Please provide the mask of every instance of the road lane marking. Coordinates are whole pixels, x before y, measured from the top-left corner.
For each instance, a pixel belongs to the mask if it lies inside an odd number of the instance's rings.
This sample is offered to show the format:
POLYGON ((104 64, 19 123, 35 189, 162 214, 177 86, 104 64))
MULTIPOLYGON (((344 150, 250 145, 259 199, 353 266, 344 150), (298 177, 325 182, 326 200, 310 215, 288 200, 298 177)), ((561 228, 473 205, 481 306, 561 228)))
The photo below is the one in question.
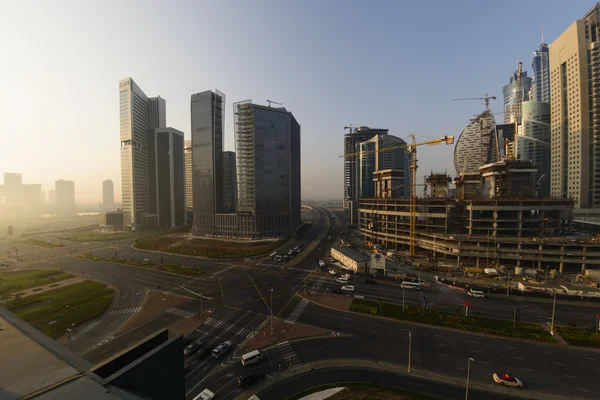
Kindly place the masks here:
POLYGON ((511 349, 516 350, 516 348, 514 348, 516 347, 506 346, 507 349, 511 349))
POLYGON ((222 296, 223 304, 226 305, 226 301, 225 300, 223 288, 221 282, 221 278, 219 278, 218 281, 220 288, 222 296))
POLYGON ((263 301, 265 305, 269 311, 272 316, 273 314, 272 310, 269 306, 269 305, 266 300, 263 296, 261 291, 259 289, 250 275, 246 269, 245 271, 247 275, 250 280, 263 301))
POLYGON ((445 344, 440 343, 439 345, 438 343, 438 346, 443 347, 449 347, 447 346, 449 345, 445 344))
POLYGON ((570 375, 565 374, 564 376, 568 378, 576 378, 576 376, 570 375))
POLYGON ((449 355, 445 354, 440 354, 440 356, 447 357, 449 357, 449 355))
POLYGON ((474 344, 479 344, 479 342, 475 341, 470 341, 470 340, 467 342, 474 344))
POLYGON ((515 356, 511 357, 518 360, 524 360, 524 358, 515 356))
POLYGON ((595 358, 587 357, 584 359, 591 361, 595 361, 596 359, 595 358))
POLYGON ((534 370, 526 368, 521 368, 521 370, 526 371, 530 371, 530 372, 534 371, 534 370))
POLYGON ((555 353, 548 352, 544 352, 544 354, 549 355, 555 355, 555 353))
POLYGON ((480 350, 472 350, 472 352, 477 353, 484 353, 484 351, 480 350))
POLYGON ((489 364, 491 363, 487 361, 478 360, 478 363, 482 363, 489 364))
POLYGON ((565 364, 556 362, 552 363, 559 366, 565 366, 565 364))
POLYGON ((586 392, 590 392, 591 391, 583 388, 577 388, 578 391, 586 392))
POLYGON ((438 334, 435 334, 432 336, 436 337, 443 338, 443 336, 438 334))

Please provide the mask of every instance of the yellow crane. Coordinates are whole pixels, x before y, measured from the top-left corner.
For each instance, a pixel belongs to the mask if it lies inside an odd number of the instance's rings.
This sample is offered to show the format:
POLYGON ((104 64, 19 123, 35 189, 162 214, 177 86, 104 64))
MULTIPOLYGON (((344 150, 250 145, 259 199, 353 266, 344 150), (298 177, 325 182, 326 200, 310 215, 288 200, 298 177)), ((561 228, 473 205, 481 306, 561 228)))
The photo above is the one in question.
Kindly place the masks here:
POLYGON ((349 153, 339 157, 342 158, 356 157, 362 155, 402 149, 407 149, 410 156, 409 168, 410 170, 410 255, 415 256, 416 232, 416 217, 417 207, 416 174, 418 166, 417 163, 417 147, 426 145, 430 146, 439 144, 445 142, 446 145, 450 145, 454 144, 454 136, 445 136, 435 139, 423 142, 416 143, 414 134, 410 134, 412 144, 386 147, 378 150, 369 150, 352 153, 349 153))

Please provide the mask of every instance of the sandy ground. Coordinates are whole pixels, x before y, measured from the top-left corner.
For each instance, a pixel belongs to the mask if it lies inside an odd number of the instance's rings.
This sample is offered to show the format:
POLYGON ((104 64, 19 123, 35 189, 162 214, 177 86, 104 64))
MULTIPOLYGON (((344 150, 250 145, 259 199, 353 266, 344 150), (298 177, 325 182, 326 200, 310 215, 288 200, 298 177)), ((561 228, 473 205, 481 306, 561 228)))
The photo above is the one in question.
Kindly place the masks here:
POLYGON ((328 294, 318 293, 307 296, 307 300, 308 299, 316 303, 320 304, 337 309, 341 310, 348 311, 353 299, 352 297, 336 294, 326 293, 328 294))
POLYGON ((407 400, 414 399, 415 397, 408 395, 401 394, 392 392, 391 391, 381 390, 347 388, 329 397, 328 396, 328 400, 369 400, 373 399, 382 400, 407 400))
POLYGON ((116 331, 115 335, 119 334, 140 324, 165 311, 183 303, 188 300, 182 297, 170 294, 166 294, 162 291, 152 290, 148 294, 142 310, 137 313, 116 331))
POLYGON ((271 330, 271 326, 269 321, 252 337, 247 341, 243 349, 243 353, 267 346, 271 345, 277 342, 303 337, 322 335, 329 333, 324 329, 298 323, 292 324, 287 323, 283 320, 279 319, 273 319, 273 328, 275 332, 275 335, 268 335, 271 330))

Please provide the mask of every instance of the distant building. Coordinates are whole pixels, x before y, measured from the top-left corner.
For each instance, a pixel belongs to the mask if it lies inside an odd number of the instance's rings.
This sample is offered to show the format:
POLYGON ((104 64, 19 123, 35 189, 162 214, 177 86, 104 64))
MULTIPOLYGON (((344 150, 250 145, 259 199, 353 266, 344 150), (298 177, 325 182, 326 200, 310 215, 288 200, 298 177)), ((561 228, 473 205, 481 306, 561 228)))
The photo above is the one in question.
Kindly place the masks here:
POLYGON ((49 191, 48 189, 48 204, 52 205, 56 205, 56 192, 54 189, 50 189, 49 191))
POLYGON ((193 204, 192 165, 192 141, 187 139, 184 143, 184 157, 185 179, 185 188, 186 206, 186 210, 190 213, 193 209, 193 204))
POLYGON ((76 211, 75 204, 75 191, 74 182, 69 180, 61 180, 63 179, 55 181, 56 211, 64 213, 72 213, 76 211))
POLYGON ((102 202, 99 208, 105 211, 115 211, 114 192, 114 185, 112 180, 104 180, 102 183, 102 202))
POLYGON ((100 214, 100 225, 107 227, 113 230, 125 230, 131 223, 130 215, 128 212, 118 211, 111 211, 100 214))
POLYGON ((292 234, 301 226, 300 133, 300 126, 292 114, 284 108, 268 107, 254 104, 250 100, 234 103, 235 117, 235 137, 237 149, 238 212, 238 236, 253 238, 276 237, 292 234))
POLYGON ((148 177, 149 199, 149 215, 156 215, 157 226, 165 228, 171 228, 185 224, 185 183, 184 160, 184 136, 182 132, 172 128, 158 128, 153 130, 149 130, 147 142, 148 148, 148 177))
POLYGON ((138 227, 147 226, 146 218, 149 211, 148 176, 148 162, 147 133, 150 129, 166 127, 165 106, 165 100, 159 97, 155 98, 148 98, 131 77, 119 81, 120 121, 121 176, 122 180, 122 206, 124 211, 130 212, 132 225, 138 227))
POLYGON ((534 55, 532 63, 533 75, 534 73, 532 90, 533 96, 532 101, 550 103, 550 91, 549 46, 545 43, 542 34, 542 42, 537 50, 533 53, 534 55))
POLYGON ((552 197, 574 199, 576 208, 600 208, 600 145, 600 105, 600 26, 600 4, 596 4, 584 17, 575 21, 549 46, 551 125, 551 164, 550 193, 552 197))
POLYGON ((4 173, 4 184, 0 186, 0 206, 2 206, 0 213, 5 212, 10 215, 17 216, 21 213, 27 213, 29 214, 38 210, 41 200, 42 195, 41 184, 23 184, 22 179, 22 175, 18 173, 4 173))
POLYGON ((527 72, 523 71, 521 75, 521 84, 520 93, 517 93, 518 89, 519 91, 516 72, 511 75, 509 83, 503 87, 504 105, 504 122, 505 124, 518 122, 519 125, 521 122, 521 115, 515 117, 517 99, 519 98, 523 101, 529 101, 529 95, 532 84, 532 78, 527 76, 527 72))
POLYGON ((366 126, 361 126, 356 128, 350 128, 348 133, 344 135, 344 193, 343 206, 348 215, 348 224, 353 225, 358 224, 358 212, 359 186, 359 178, 357 174, 359 162, 359 144, 372 138, 377 135, 384 135, 388 134, 389 129, 372 129, 366 126))
POLYGON ((237 205, 237 182, 236 159, 236 153, 231 151, 223 151, 223 213, 235 213, 237 205))
POLYGON ((374 187, 374 195, 369 197, 384 198, 407 197, 403 195, 405 187, 405 170, 388 169, 383 170, 379 170, 372 173, 372 184, 374 187))
POLYGON ((199 235, 213 235, 217 233, 216 224, 216 215, 223 212, 223 163, 222 159, 225 109, 225 95, 217 90, 216 92, 208 91, 191 95, 192 162, 193 206, 194 219, 192 233, 199 235))

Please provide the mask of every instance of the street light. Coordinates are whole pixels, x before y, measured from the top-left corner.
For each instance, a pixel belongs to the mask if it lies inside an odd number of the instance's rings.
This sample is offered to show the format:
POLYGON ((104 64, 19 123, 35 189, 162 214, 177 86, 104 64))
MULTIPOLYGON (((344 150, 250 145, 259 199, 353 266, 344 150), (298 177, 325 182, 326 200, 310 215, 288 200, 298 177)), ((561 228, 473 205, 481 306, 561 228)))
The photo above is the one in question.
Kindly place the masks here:
POLYGON ((271 302, 270 300, 271 305, 270 310, 271 316, 270 320, 271 330, 271 334, 272 336, 274 332, 273 329, 273 290, 275 289, 271 288, 269 290, 271 293, 271 302))
POLYGON ((409 334, 409 340, 408 357, 408 366, 407 373, 409 373, 410 375, 411 369, 411 349, 412 335, 410 331, 409 334))
POLYGON ((553 307, 552 312, 552 316, 550 332, 551 335, 554 335, 554 326, 555 314, 556 296, 556 292, 554 292, 553 307))
POLYGON ((466 385, 465 400, 468 400, 469 382, 470 376, 470 364, 472 361, 476 361, 473 358, 469 358, 468 361, 468 365, 467 376, 466 385))
POLYGON ((405 289, 403 285, 402 286, 402 310, 404 313, 405 309, 405 289))

